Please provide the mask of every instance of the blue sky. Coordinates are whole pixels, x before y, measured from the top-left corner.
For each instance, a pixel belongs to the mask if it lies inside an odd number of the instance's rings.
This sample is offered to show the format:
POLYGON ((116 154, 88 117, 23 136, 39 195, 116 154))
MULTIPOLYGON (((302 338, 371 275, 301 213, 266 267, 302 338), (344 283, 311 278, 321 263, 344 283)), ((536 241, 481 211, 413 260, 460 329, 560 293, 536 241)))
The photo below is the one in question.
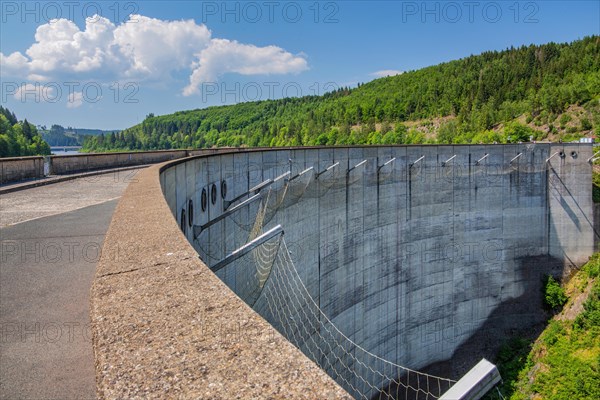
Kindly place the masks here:
POLYGON ((161 1, 27 2, 2 0, 0 7, 0 53, 1 103, 23 118, 42 125, 58 124, 82 128, 121 129, 142 121, 148 113, 164 114, 176 111, 245 101, 322 93, 338 86, 354 86, 383 75, 407 71, 489 50, 501 50, 511 46, 572 41, 589 35, 600 34, 600 1, 316 1, 161 1))

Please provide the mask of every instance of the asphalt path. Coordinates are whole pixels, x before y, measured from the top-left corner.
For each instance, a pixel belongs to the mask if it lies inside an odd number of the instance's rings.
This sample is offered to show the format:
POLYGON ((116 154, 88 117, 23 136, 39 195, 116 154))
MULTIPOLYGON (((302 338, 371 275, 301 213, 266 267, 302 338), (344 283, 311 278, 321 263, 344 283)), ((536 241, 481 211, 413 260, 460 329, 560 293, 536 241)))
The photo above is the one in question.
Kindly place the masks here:
POLYGON ((99 204, 15 224, 0 229, 0 399, 95 399, 95 374, 89 322, 89 294, 104 237, 108 228, 117 200, 111 200, 99 204))

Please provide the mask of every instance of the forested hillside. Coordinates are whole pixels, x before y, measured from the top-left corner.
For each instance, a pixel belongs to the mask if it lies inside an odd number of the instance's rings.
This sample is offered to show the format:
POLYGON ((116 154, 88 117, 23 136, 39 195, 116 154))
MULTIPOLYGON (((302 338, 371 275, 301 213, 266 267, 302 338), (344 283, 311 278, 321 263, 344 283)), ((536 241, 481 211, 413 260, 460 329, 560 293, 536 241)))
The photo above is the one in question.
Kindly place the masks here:
POLYGON ((219 146, 256 146, 429 143, 484 143, 535 140, 571 140, 600 133, 600 36, 593 36, 568 44, 553 43, 489 52, 399 75, 375 80, 353 89, 343 88, 324 95, 253 102, 188 111, 162 116, 149 115, 143 122, 118 134, 91 137, 83 144, 86 150, 197 148, 219 146))
POLYGON ((0 157, 26 156, 37 155, 50 155, 50 146, 44 141, 34 125, 29 123, 26 119, 19 123, 15 114, 0 105, 0 157))

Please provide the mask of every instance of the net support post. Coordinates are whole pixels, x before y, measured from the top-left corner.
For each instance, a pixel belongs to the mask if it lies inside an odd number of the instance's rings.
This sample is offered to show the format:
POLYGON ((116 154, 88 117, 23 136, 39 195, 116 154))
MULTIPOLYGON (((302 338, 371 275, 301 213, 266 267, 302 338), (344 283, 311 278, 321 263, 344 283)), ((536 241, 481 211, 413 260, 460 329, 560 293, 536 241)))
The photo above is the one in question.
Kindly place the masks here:
POLYGON ((501 382, 501 377, 496 366, 485 359, 483 359, 468 372, 446 392, 438 400, 477 400, 481 398, 501 382))
POLYGON ((258 237, 232 252, 223 259, 210 268, 214 272, 216 272, 232 262, 242 257, 248 253, 272 238, 281 234, 284 232, 280 224, 275 227, 264 233, 258 237))

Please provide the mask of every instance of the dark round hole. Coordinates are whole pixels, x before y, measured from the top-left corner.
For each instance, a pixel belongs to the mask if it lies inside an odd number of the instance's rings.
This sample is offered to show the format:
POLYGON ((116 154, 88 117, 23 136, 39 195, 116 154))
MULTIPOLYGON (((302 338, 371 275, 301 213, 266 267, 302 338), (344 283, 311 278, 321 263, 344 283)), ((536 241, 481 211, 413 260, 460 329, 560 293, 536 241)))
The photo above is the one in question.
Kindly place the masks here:
POLYGON ((180 221, 180 228, 185 235, 186 232, 186 213, 185 209, 183 209, 181 210, 180 221))
POLYGON ((227 194, 227 184, 225 180, 222 180, 221 185, 221 195, 222 199, 225 199, 227 194))
POLYGON ((211 189, 211 202, 214 206, 216 204, 217 196, 217 188, 216 184, 213 183, 211 189))
POLYGON ((575 159, 576 157, 577 159, 578 153, 576 151, 572 151, 571 153, 571 157, 575 159))
POLYGON ((565 155, 564 151, 560 151, 559 153, 559 157, 561 158, 565 158, 566 155, 565 155))
POLYGON ((204 188, 202 189, 201 198, 201 208, 204 213, 206 211, 208 199, 207 194, 206 188, 204 188))
POLYGON ((193 200, 191 199, 189 199, 188 204, 188 208, 187 212, 188 216, 188 223, 190 227, 193 225, 194 211, 193 204, 193 200))

